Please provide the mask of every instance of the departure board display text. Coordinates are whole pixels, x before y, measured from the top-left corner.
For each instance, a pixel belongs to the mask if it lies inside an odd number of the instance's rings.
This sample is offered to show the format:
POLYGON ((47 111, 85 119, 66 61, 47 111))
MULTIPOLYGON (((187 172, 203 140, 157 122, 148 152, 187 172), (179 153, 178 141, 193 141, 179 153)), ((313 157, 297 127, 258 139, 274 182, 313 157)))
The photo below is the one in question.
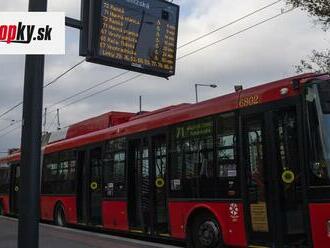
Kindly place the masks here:
POLYGON ((87 61, 98 63, 162 77, 168 77, 175 74, 177 39, 179 10, 179 6, 163 0, 94 0, 93 9, 93 14, 90 18, 90 26, 88 50, 87 61))

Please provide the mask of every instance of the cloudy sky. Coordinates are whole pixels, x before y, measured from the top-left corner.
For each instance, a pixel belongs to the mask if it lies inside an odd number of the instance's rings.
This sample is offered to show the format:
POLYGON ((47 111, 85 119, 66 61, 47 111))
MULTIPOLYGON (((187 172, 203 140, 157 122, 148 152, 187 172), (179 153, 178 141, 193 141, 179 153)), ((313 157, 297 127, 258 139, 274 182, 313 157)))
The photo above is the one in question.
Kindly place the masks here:
MULTIPOLYGON (((203 100, 232 92, 234 84, 242 84, 245 88, 251 86, 294 75, 295 71, 294 67, 301 58, 305 58, 314 49, 324 49, 329 47, 330 39, 329 33, 323 32, 320 26, 315 25, 312 18, 300 10, 294 10, 286 14, 255 28, 226 40, 195 54, 178 61, 176 75, 167 80, 149 76, 143 76, 118 87, 108 90, 110 86, 135 76, 137 74, 132 72, 119 78, 49 109, 50 113, 47 119, 47 130, 52 130, 56 127, 54 110, 61 107, 60 116, 62 126, 66 126, 78 121, 112 110, 138 112, 138 96, 143 95, 143 110, 151 110, 178 103, 194 101, 194 83, 217 83, 220 87, 215 89, 207 88, 199 88, 199 98, 203 100), (64 108, 62 106, 98 91, 104 92, 64 108)), ((183 44, 195 38, 275 1, 271 0, 175 0, 181 7, 178 45, 183 44)), ((44 95, 44 107, 49 106, 73 94, 124 72, 123 70, 92 64, 86 62, 45 90, 44 95)), ((24 56, 10 56, 0 55, 0 113, 2 113, 22 100, 24 69, 24 56)), ((178 58, 208 44, 226 37, 263 20, 280 13, 288 8, 283 1, 245 20, 221 30, 197 42, 178 50, 178 58)), ((66 56, 46 56, 45 83, 49 82, 70 67, 84 58, 78 56, 79 45, 79 31, 67 27, 66 34, 66 56)), ((19 147, 20 141, 20 132, 21 106, 4 117, 0 119, 0 152, 5 152, 8 148, 19 147)), ((79 18, 80 0, 48 0, 49 11, 65 11, 67 16, 79 18)), ((0 1, 0 11, 27 11, 28 0, 13 0, 11 1, 0 1)))

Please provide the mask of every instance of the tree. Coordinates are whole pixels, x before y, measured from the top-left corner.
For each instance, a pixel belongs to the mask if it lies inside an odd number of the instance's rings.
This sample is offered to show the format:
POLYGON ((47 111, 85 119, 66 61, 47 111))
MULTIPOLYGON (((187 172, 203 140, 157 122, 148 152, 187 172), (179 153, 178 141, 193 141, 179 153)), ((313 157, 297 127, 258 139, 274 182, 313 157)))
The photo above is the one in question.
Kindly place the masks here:
POLYGON ((318 21, 322 26, 324 30, 325 31, 329 29, 330 27, 330 0, 287 0, 289 4, 294 6, 292 7, 297 7, 302 9, 308 12, 311 16, 316 17, 318 21))
POLYGON ((312 51, 312 55, 308 57, 308 60, 302 60, 300 61, 300 65, 295 66, 296 70, 297 73, 308 72, 317 72, 319 73, 330 72, 330 50, 326 50, 321 52, 314 50, 312 51))
MULTIPOLYGON (((326 33, 330 28, 330 0, 287 0, 288 4, 306 11, 312 16, 317 18, 317 23, 321 24, 322 28, 326 33)), ((296 66, 296 73, 307 72, 330 72, 330 50, 326 49, 325 51, 319 51, 313 50, 312 55, 308 57, 308 60, 301 60, 299 65, 296 66)))

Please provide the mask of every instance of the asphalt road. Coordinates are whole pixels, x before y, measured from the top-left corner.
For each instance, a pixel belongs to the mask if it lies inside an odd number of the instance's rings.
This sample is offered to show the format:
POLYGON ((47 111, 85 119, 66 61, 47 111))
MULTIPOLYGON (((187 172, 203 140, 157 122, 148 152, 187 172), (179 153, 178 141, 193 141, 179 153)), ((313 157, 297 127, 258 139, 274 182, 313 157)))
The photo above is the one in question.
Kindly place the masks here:
MULTIPOLYGON (((40 248, 111 248, 135 248, 139 247, 152 248, 156 247, 163 248, 176 248, 176 246, 166 245, 119 237, 109 235, 83 231, 75 229, 63 228, 45 224, 40 224, 40 248)), ((0 248, 17 248, 17 221, 18 220, 4 217, 0 217, 0 248)))

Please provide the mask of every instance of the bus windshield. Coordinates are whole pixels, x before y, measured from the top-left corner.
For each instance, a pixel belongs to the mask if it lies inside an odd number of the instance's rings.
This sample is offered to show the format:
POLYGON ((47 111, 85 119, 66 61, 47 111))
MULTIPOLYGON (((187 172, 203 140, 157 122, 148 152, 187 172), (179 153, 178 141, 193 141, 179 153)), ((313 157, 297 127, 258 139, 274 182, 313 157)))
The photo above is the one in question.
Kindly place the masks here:
POLYGON ((319 81, 315 84, 308 86, 306 98, 307 104, 307 110, 309 134, 309 139, 311 147, 311 160, 310 162, 312 174, 311 178, 311 182, 314 186, 319 185, 330 185, 330 80, 326 81, 319 81))

